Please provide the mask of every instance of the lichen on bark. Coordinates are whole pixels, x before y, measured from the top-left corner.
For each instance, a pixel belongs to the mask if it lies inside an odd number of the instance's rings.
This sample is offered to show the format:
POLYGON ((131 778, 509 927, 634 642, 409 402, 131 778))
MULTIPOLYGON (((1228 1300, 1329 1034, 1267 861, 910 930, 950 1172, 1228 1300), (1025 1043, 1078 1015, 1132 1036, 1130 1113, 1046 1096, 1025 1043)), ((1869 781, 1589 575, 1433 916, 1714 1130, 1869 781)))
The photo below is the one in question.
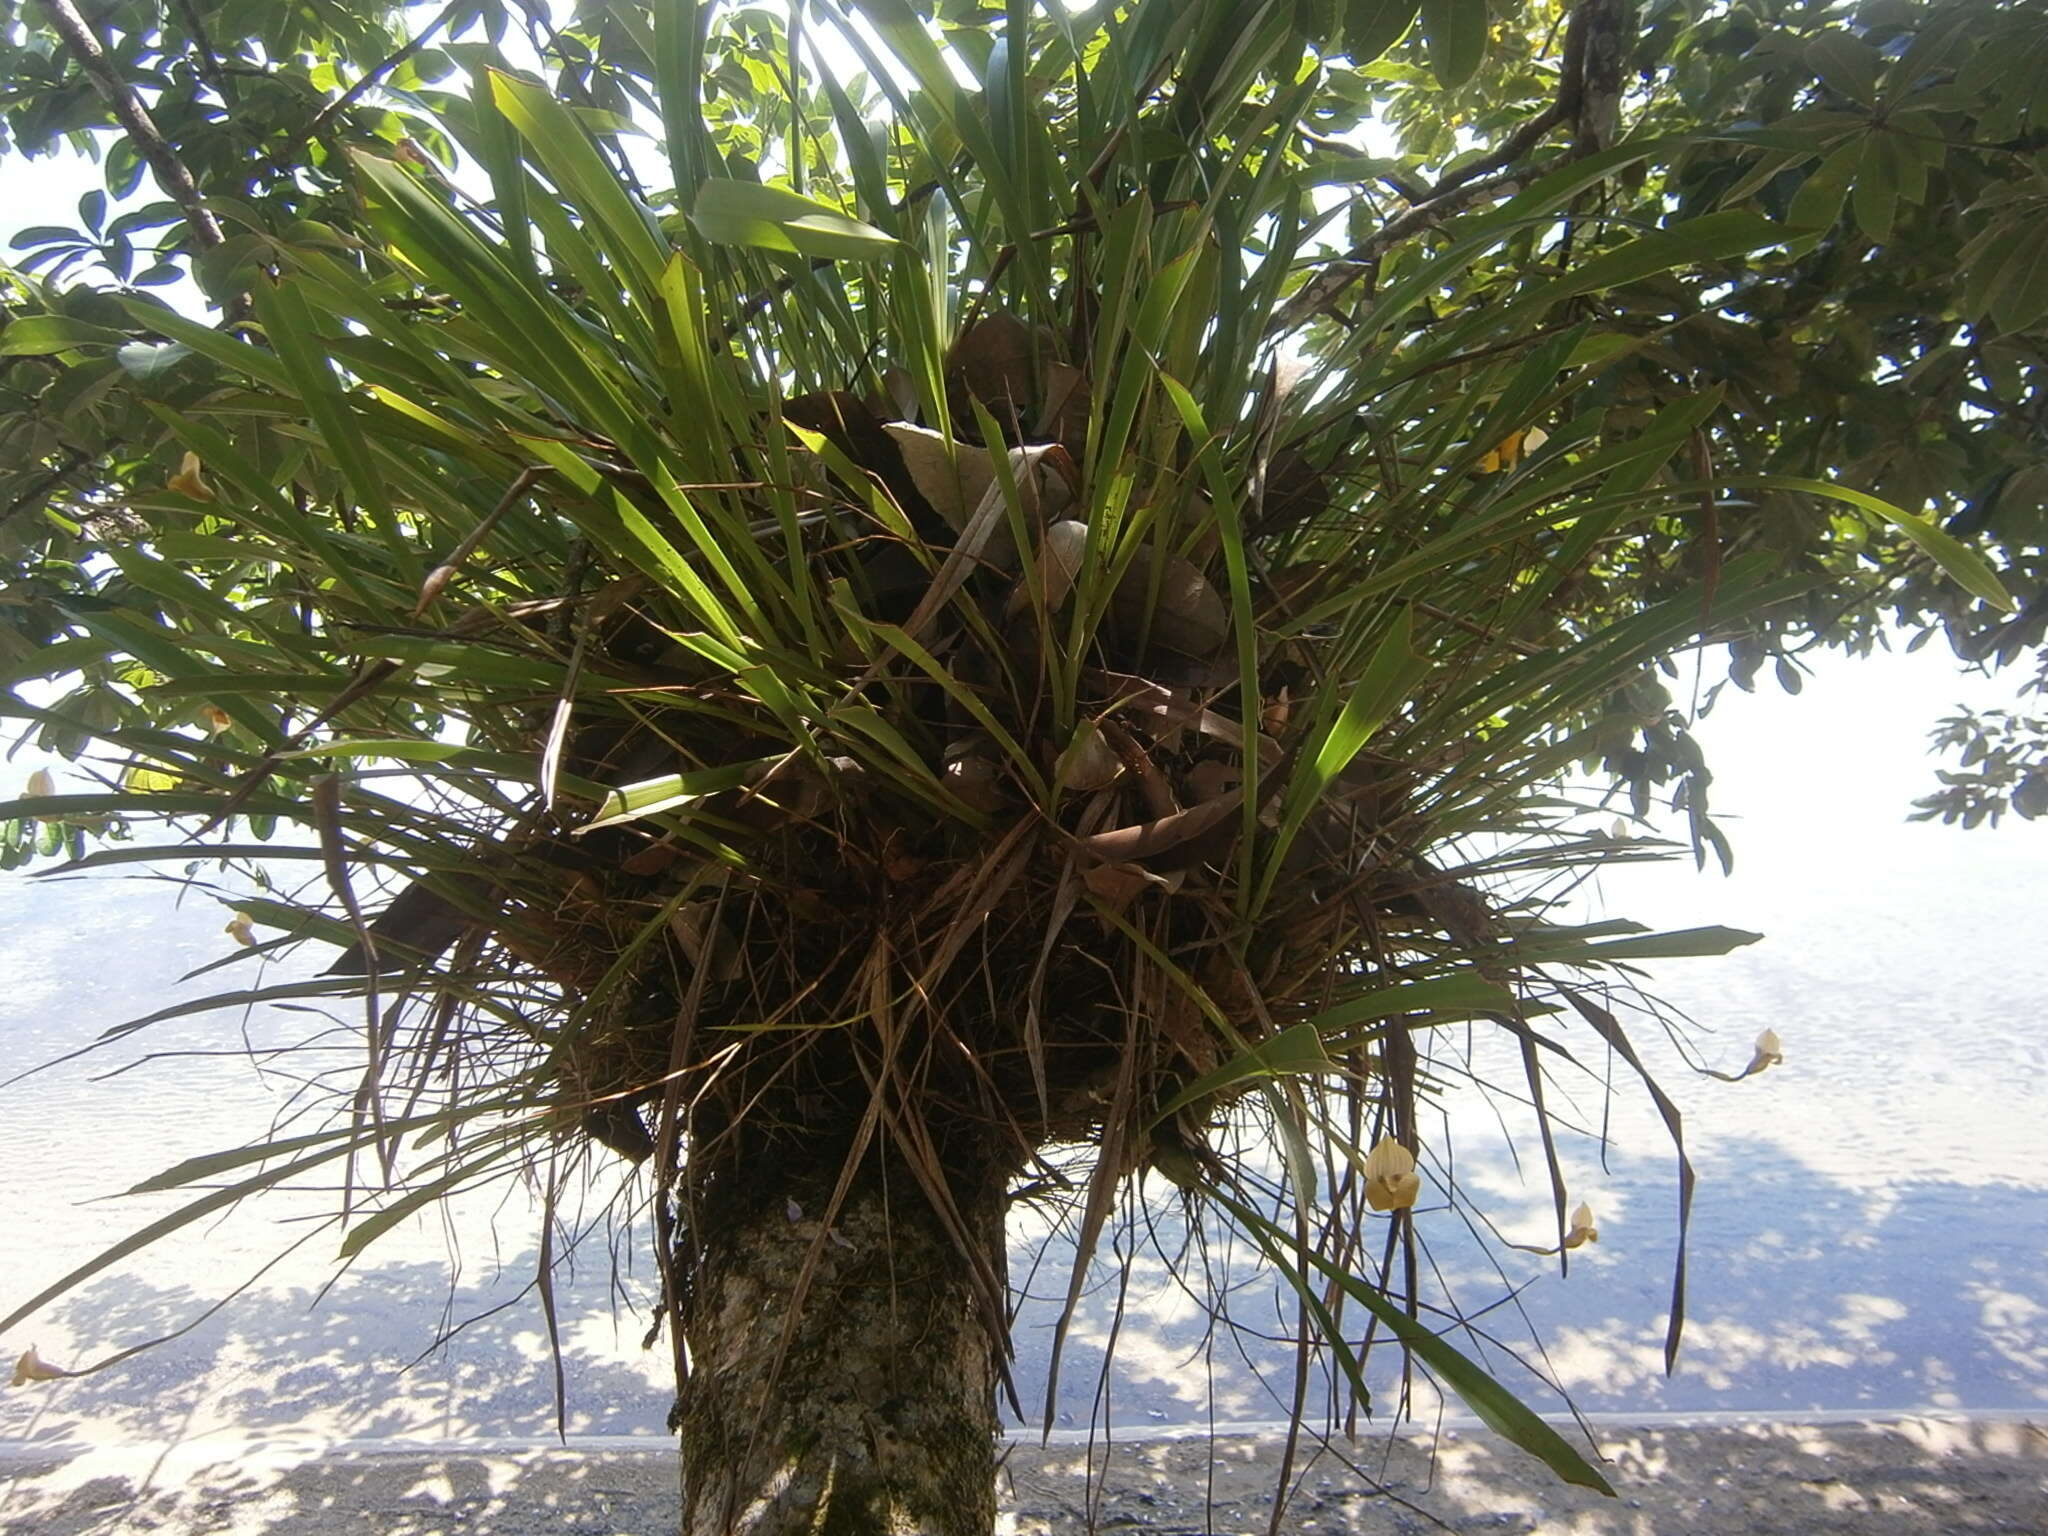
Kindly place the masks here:
MULTIPOLYGON (((901 1165, 871 1158, 826 1229, 819 1224, 831 1198, 830 1176, 747 1181, 730 1174, 699 1194, 690 1229, 690 1272, 683 1318, 691 1369, 680 1400, 685 1536, 987 1536, 995 1521, 996 1392, 1005 1340, 994 1333, 959 1241, 901 1165)), ((994 1170, 967 1180, 955 1203, 969 1240, 996 1276, 1003 1265, 1002 1179, 994 1170)))

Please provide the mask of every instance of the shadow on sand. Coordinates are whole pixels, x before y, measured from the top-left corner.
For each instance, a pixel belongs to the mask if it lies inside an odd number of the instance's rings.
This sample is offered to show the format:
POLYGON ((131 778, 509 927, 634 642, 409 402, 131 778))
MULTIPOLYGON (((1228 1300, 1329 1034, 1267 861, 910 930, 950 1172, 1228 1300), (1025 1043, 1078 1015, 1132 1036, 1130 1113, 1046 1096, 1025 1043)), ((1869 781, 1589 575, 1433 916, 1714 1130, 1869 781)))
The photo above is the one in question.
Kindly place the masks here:
MULTIPOLYGON (((1553 1377, 1590 1413, 1624 1498, 1615 1504, 1561 1488, 1522 1454, 1470 1429, 1375 1431, 1343 1450, 1305 1445, 1286 1528, 1317 1531, 1433 1529, 1414 1503, 1455 1530, 1607 1532, 2038 1530, 2048 1511, 2042 1437, 2019 1418, 2048 1414, 2048 1287, 2032 1239, 2043 1227, 2040 1189, 1927 1181, 1868 1191, 1829 1183, 1781 1155, 1734 1181, 1704 1183, 1695 1221, 1692 1319, 1678 1375, 1663 1377, 1660 1340, 1670 1242, 1668 1163, 1613 1159, 1614 1218, 1561 1282, 1542 1260, 1509 1254, 1511 1280, 1541 1275, 1513 1307, 1487 1314, 1462 1341, 1546 1412, 1563 1401, 1512 1359, 1540 1334, 1553 1377), (1787 1417, 2007 1409, 2004 1418, 1872 1428, 1787 1417), (1655 1428, 1655 1415, 1778 1414, 1773 1424, 1655 1428), (1943 1233, 1961 1222, 1977 1231, 1967 1266, 1944 1263, 1943 1233)), ((666 1345, 642 1352, 646 1297, 590 1264, 560 1288, 569 1451, 545 1449, 555 1432, 554 1378, 528 1261, 514 1259, 491 1279, 452 1286, 443 1265, 395 1262, 351 1271, 322 1296, 304 1287, 253 1292, 187 1333, 101 1375, 0 1393, 0 1528, 12 1536, 153 1531, 303 1535, 672 1531, 677 1502, 666 1345), (457 1324, 447 1344, 412 1362, 439 1330, 457 1324)), ((1106 1266, 1084 1300, 1063 1371, 1060 1416, 1088 1425, 1102 1344, 1118 1336, 1107 1406, 1119 1440, 1176 1426, 1280 1419, 1291 1394, 1291 1307, 1264 1278, 1221 1270, 1239 1333, 1216 1328, 1153 1260, 1143 1260, 1121 1302, 1106 1266)), ((1265 1529, 1277 1463, 1269 1438, 1232 1436, 1129 1443, 1111 1466, 1105 1493, 1091 1493, 1086 1444, 1016 1445, 1008 1463, 1009 1531, 1173 1530, 1265 1529)), ((46 1320, 94 1356, 182 1327, 208 1303, 187 1288, 110 1275, 52 1308, 46 1320)), ((1049 1330, 1070 1261, 1055 1245, 1019 1309, 1017 1378, 1027 1408, 1042 1402, 1049 1330)), ((1474 1307, 1500 1295, 1502 1280, 1451 1219, 1423 1211, 1433 1269, 1453 1300, 1474 1307)), ((1378 1403, 1393 1403, 1395 1355, 1375 1362, 1378 1403)), ((1467 1166, 1464 1176, 1499 1194, 1502 1172, 1467 1166)), ((1319 1378, 1307 1398, 1313 1415, 1329 1398, 1319 1378)), ((1152 1213, 1172 1241, 1174 1206, 1152 1213)))
MULTIPOLYGON (((1308 1447, 1297 1464, 1281 1529, 1305 1533, 1555 1533, 1567 1536, 1736 1536, 1795 1531, 1809 1536, 1897 1536, 2034 1531, 2048 1502, 2048 1435, 2023 1423, 1916 1421, 1879 1426, 1762 1424, 1703 1430, 1620 1430, 1601 1435, 1617 1499, 1556 1485, 1526 1458, 1488 1437, 1451 1432, 1436 1440, 1410 1433, 1323 1452, 1308 1447)), ((340 1454, 284 1466, 255 1461, 80 1470, 22 1467, 0 1495, 0 1531, 12 1536, 104 1536, 139 1530, 248 1536, 544 1536, 651 1536, 676 1530, 679 1499, 673 1452, 574 1449, 520 1454, 340 1454)), ((1160 1536, 1266 1531, 1270 1523, 1280 1447, 1268 1436, 1123 1444, 1106 1456, 1077 1446, 1012 1446, 1003 1478, 1000 1530, 1008 1536, 1068 1536, 1085 1531, 1138 1531, 1160 1536)))

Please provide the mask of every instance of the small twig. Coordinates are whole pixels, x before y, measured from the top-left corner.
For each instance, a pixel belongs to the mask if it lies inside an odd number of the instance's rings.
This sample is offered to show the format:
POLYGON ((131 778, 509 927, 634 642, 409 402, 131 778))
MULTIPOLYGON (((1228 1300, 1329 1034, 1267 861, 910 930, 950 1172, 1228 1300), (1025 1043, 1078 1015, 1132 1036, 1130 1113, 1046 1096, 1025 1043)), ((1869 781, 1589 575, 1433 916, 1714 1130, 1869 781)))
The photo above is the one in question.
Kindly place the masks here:
POLYGON ((74 447, 67 450, 67 461, 48 472, 12 499, 0 514, 0 524, 55 489, 92 459, 93 455, 84 449, 74 447))
POLYGON ((323 107, 307 127, 269 157, 266 165, 273 171, 282 169, 299 150, 319 136, 339 115, 357 102, 385 76, 420 51, 432 35, 451 19, 465 0, 451 1, 418 33, 370 69, 338 97, 323 107))
POLYGON ((1545 647, 1517 639, 1470 618, 1417 599, 1405 598, 1396 600, 1408 602, 1415 610, 1441 622, 1445 622, 1486 641, 1503 645, 1526 657, 1545 655, 1545 647))
POLYGON ((159 186, 183 212, 197 245, 208 250, 225 242, 221 227, 207 206, 191 173, 157 127, 137 94, 116 74, 101 42, 70 0, 38 0, 67 47, 154 174, 159 186))
POLYGON ((735 316, 720 333, 720 346, 727 346, 742 332, 755 317, 764 311, 776 300, 789 294, 802 279, 817 272, 831 268, 836 258, 814 257, 807 268, 797 272, 786 273, 768 288, 758 291, 746 299, 735 316))
POLYGON ((1491 197, 1513 195, 1532 175, 1524 169, 1481 181, 1466 182, 1389 220, 1371 237, 1320 271, 1276 312, 1266 331, 1269 337, 1291 331, 1336 300, 1384 254, 1401 243, 1436 226, 1475 203, 1491 197))
POLYGON ((552 472, 552 466, 530 465, 520 472, 491 511, 460 542, 447 558, 430 571, 424 580, 412 616, 416 620, 422 616, 463 564, 502 519, 526 494, 539 479, 552 472))
POLYGON ((175 4, 187 31, 193 47, 197 71, 203 81, 227 102, 230 97, 220 59, 214 49, 201 17, 193 0, 175 0, 175 4))
POLYGON ((1576 100, 1576 91, 1567 85, 1560 88, 1559 98, 1542 112, 1530 119, 1496 150, 1449 173, 1430 189, 1427 200, 1434 202, 1484 177, 1514 164, 1530 151, 1551 129, 1568 118, 1567 96, 1576 100))
MULTIPOLYGON (((1579 130, 1586 106, 1586 78, 1590 32, 1612 27, 1611 7, 1598 10, 1603 0, 1584 0, 1572 10, 1556 94, 1549 106, 1531 118, 1492 151, 1449 172, 1366 241, 1321 270, 1277 312, 1267 331, 1269 337, 1295 328, 1330 305, 1393 246, 1427 230, 1486 195, 1510 195, 1528 179, 1526 170, 1495 175, 1518 163, 1560 124, 1579 130)), ((1597 145, 1583 141, 1578 152, 1597 145)))

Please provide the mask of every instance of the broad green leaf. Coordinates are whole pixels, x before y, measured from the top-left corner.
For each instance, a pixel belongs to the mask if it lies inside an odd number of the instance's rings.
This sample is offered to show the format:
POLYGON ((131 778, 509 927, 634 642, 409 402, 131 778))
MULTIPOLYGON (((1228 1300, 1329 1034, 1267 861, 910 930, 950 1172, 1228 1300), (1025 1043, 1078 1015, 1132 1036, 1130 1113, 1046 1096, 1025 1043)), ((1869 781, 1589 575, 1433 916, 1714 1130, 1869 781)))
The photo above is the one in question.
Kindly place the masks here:
POLYGON ((1786 216, 1787 224, 1796 229, 1809 230, 1830 228, 1838 219, 1861 160, 1861 146, 1853 141, 1834 150, 1811 171, 1793 198, 1786 216))
POLYGON ((1877 496, 1834 482, 1783 476, 1747 477, 1730 483, 1752 488, 1792 490, 1840 501, 1859 509, 1875 524, 1894 528, 1917 546, 1940 569, 1962 588, 2002 611, 2014 611, 2015 602, 1985 558, 1924 517, 1914 515, 1877 496))
POLYGON ((139 380, 150 381, 166 375, 185 359, 193 355, 193 350, 180 342, 154 343, 133 341, 116 348, 116 356, 122 368, 139 380))
POLYGON ((719 792, 739 787, 772 767, 781 758, 768 758, 665 776, 625 785, 608 792, 595 817, 578 830, 584 832, 686 807, 719 792))
POLYGON ((1873 243, 1884 244, 1890 240, 1900 194, 1899 159, 1896 136, 1886 132, 1875 132, 1865 136, 1852 187, 1851 206, 1858 227, 1873 243))
POLYGON ((406 737, 392 738, 351 738, 319 743, 282 754, 281 759, 286 761, 309 758, 331 758, 338 759, 379 758, 422 763, 442 763, 463 755, 467 749, 459 744, 406 737))
POLYGON ((656 232, 651 212, 636 203, 612 166, 606 162, 573 112, 544 86, 501 71, 491 74, 493 98, 498 108, 531 144, 562 198, 585 218, 593 240, 615 267, 626 284, 648 305, 668 253, 656 232))
MULTIPOLYGON (((188 1158, 138 1183, 127 1192, 134 1194, 158 1193, 204 1180, 212 1180, 230 1171, 321 1147, 333 1148, 338 1142, 367 1146, 372 1136, 363 1128, 355 1125, 276 1139, 188 1158)), ((383 1130, 399 1133, 500 1112, 507 1106, 502 1102, 488 1101, 437 1114, 386 1120, 383 1130)))
POLYGON ((1420 0, 1421 27, 1428 44, 1430 67, 1439 84, 1446 89, 1458 88, 1472 79, 1485 59, 1488 36, 1488 0, 1420 0))
POLYGON ((1461 974, 1406 982, 1339 1002, 1317 1013, 1309 1022, 1325 1037, 1357 1025, 1402 1014, 1435 1014, 1461 1018, 1490 1012, 1509 1013, 1528 1008, 1509 989, 1476 975, 1461 974))
POLYGON ((1720 956, 1763 939, 1763 934, 1719 926, 1706 926, 1697 928, 1639 935, 1588 943, 1572 939, 1561 949, 1553 947, 1541 934, 1520 939, 1519 947, 1540 951, 1545 958, 1567 959, 1572 963, 1720 956))
POLYGON ((1815 34, 1805 45, 1806 60, 1823 82, 1840 97, 1862 105, 1874 104, 1877 96, 1877 79, 1884 60, 1872 45, 1841 27, 1827 27, 1815 34))
POLYGON ((1732 209, 1706 214, 1642 236, 1573 267, 1570 273, 1541 291, 1549 299, 1616 288, 1677 268, 1749 254, 1761 249, 1784 244, 1789 237, 1780 226, 1748 210, 1732 209))
POLYGON ((1361 66, 1372 63, 1396 44, 1414 21, 1420 6, 1420 0, 1343 0, 1341 46, 1354 64, 1361 66))

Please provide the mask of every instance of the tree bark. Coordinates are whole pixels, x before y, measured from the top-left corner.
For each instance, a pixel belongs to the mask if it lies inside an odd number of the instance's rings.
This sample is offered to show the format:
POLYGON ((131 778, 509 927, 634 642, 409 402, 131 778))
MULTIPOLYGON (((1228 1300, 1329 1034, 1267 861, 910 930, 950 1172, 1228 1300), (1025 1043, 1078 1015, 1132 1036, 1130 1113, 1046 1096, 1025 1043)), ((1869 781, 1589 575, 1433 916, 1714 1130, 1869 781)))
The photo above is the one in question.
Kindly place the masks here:
MULTIPOLYGON (((753 1186, 701 1192, 690 1218, 693 1261, 684 1316, 691 1365, 679 1406, 686 1536, 991 1536, 995 1519, 996 1386, 1002 1340, 993 1337, 960 1246, 899 1164, 891 1176, 864 1171, 821 1242, 818 1221, 830 1196, 829 1181, 799 1189, 753 1186), (816 1262, 791 1325, 799 1275, 815 1250, 816 1262)), ((1003 1274, 1001 1179, 991 1176, 958 1196, 962 1217, 994 1276, 1003 1274)))

